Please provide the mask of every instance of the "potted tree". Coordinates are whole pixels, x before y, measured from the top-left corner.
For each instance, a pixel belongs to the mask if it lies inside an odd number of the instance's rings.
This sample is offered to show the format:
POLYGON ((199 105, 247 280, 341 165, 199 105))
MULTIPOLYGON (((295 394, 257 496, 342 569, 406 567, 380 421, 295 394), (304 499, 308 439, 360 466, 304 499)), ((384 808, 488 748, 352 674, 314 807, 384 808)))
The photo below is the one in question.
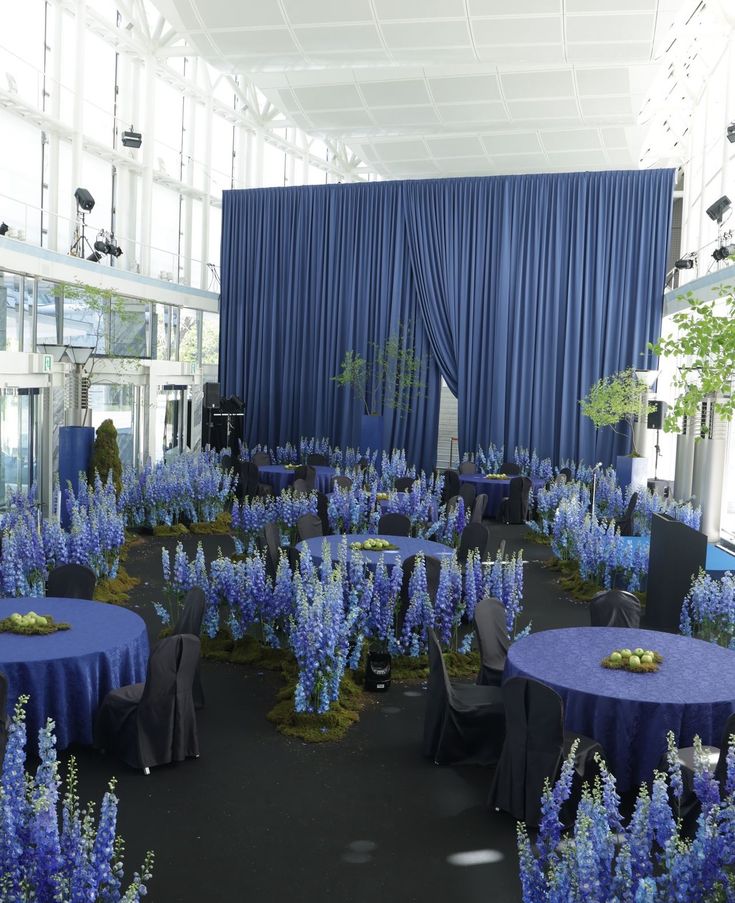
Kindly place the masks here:
POLYGON ((602 378, 590 388, 587 394, 580 402, 582 413, 590 419, 598 430, 604 427, 610 427, 616 434, 630 437, 631 451, 628 455, 616 457, 616 470, 618 483, 624 488, 630 485, 645 485, 647 480, 647 459, 640 456, 636 446, 634 424, 637 417, 646 417, 652 408, 646 404, 648 387, 637 375, 633 369, 630 368, 602 378), (618 428, 625 423, 623 429, 618 428))
POLYGON ((347 351, 340 365, 340 373, 332 378, 341 387, 351 389, 360 404, 362 412, 361 428, 359 445, 362 450, 376 450, 380 454, 384 448, 384 410, 395 409, 401 416, 411 411, 414 400, 424 387, 425 359, 416 356, 414 349, 407 344, 409 330, 402 325, 381 344, 371 343, 371 352, 367 359, 354 349, 347 351))

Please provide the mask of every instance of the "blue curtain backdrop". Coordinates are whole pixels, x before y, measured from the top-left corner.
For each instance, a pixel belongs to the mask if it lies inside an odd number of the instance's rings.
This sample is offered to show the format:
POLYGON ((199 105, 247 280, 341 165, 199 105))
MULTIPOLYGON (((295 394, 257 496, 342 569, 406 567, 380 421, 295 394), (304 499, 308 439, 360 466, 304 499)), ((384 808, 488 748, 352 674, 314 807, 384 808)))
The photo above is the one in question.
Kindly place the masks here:
POLYGON ((223 209, 220 333, 220 378, 225 394, 237 393, 245 402, 245 439, 275 445, 304 436, 328 436, 343 447, 359 443, 362 410, 350 390, 340 388, 333 380, 346 351, 352 349, 368 356, 371 342, 380 343, 401 325, 409 327, 415 353, 426 358, 426 387, 407 416, 386 409, 385 440, 388 447, 405 448, 409 459, 427 470, 434 466, 438 425, 439 372, 431 357, 418 306, 410 265, 407 260, 401 183, 384 183, 378 193, 369 185, 328 186, 224 192, 223 209))
MULTIPOLYGON (((250 441, 282 442, 303 435, 329 435, 342 444, 354 444, 359 434, 359 412, 350 395, 331 381, 347 348, 366 352, 370 341, 380 341, 400 322, 412 321, 418 354, 431 349, 433 360, 458 399, 460 445, 465 451, 490 442, 536 447, 542 455, 610 461, 625 448, 610 430, 596 432, 577 404, 593 382, 624 367, 648 367, 647 342, 659 336, 673 185, 673 170, 654 170, 398 182, 225 192, 223 206, 220 377, 225 393, 235 392, 246 400, 246 435, 250 441)), ((386 439, 424 467, 434 463, 439 398, 437 370, 432 362, 426 394, 406 420, 389 417, 386 439)))

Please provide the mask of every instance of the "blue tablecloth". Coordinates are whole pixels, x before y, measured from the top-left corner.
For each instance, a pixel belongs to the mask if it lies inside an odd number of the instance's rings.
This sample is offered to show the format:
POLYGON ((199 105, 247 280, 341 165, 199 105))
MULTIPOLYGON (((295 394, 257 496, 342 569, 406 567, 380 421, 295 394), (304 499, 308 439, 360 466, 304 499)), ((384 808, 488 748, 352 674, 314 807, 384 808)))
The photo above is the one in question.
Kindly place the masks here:
MULTIPOLYGON (((281 465, 264 465, 259 467, 259 481, 273 486, 275 493, 280 494, 284 489, 293 484, 295 479, 294 470, 281 465)), ((336 471, 334 467, 315 465, 316 475, 315 489, 327 495, 331 490, 331 483, 336 471)))
MULTIPOLYGON (((398 547, 398 551, 372 552, 362 550, 361 554, 368 566, 375 567, 382 553, 386 566, 390 567, 399 559, 403 561, 412 555, 422 551, 426 555, 438 557, 452 553, 452 549, 445 545, 420 538, 389 536, 385 535, 378 537, 366 534, 348 534, 346 538, 348 543, 348 557, 350 550, 350 544, 364 541, 368 539, 383 538, 398 547)), ((299 544, 299 549, 307 548, 315 562, 320 562, 322 558, 322 551, 324 539, 328 542, 333 560, 337 558, 339 546, 343 539, 343 535, 334 535, 325 537, 317 537, 299 544)))
POLYGON ((615 775, 621 790, 634 789, 642 781, 649 781, 666 747, 666 732, 673 729, 680 746, 690 746, 696 733, 705 744, 719 745, 726 720, 735 709, 735 652, 703 641, 667 633, 637 629, 584 627, 538 632, 510 646, 504 677, 527 676, 549 685, 561 695, 565 703, 565 728, 594 738, 604 746, 609 766, 615 775), (664 660, 656 674, 636 674, 602 668, 599 662, 616 649, 638 647, 659 651, 664 660))
POLYGON ((50 716, 56 723, 57 748, 63 749, 73 742, 91 745, 94 714, 108 690, 145 680, 149 646, 145 624, 140 616, 124 608, 92 601, 54 598, 13 598, 0 600, 0 619, 16 612, 24 614, 32 610, 39 614, 50 614, 55 620, 71 623, 71 629, 43 636, 25 636, 4 632, 0 634, 0 668, 8 678, 8 711, 12 712, 18 695, 29 694, 30 698, 26 708, 29 748, 36 748, 38 730, 50 716))
MULTIPOLYGON (((472 474, 468 475, 460 475, 460 483, 468 483, 474 486, 477 494, 487 494, 488 501, 483 515, 488 518, 496 518, 499 510, 502 499, 508 495, 510 483, 510 479, 487 479, 483 474, 472 474)), ((540 479, 532 479, 534 493, 545 485, 545 481, 540 479)))

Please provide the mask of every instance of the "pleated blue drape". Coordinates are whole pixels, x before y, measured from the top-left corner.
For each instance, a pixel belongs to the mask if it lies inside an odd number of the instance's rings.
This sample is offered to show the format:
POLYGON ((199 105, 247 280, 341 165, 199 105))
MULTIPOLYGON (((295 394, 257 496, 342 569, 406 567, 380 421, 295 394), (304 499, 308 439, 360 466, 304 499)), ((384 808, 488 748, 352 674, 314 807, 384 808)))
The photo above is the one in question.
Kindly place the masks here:
POLYGON ((624 448, 610 429, 597 432, 579 410, 579 400, 595 380, 625 367, 648 367, 647 343, 660 335, 662 293, 670 232, 673 170, 655 170, 396 182, 225 192, 223 205, 220 376, 224 392, 240 394, 246 401, 246 434, 249 440, 277 443, 303 435, 329 435, 344 445, 357 442, 360 409, 332 380, 346 349, 367 353, 370 341, 381 341, 401 322, 411 322, 418 354, 432 353, 427 392, 403 421, 388 413, 387 438, 423 467, 433 465, 438 417, 438 370, 458 398, 460 447, 470 451, 489 442, 533 447, 557 460, 567 456, 609 462, 624 448))

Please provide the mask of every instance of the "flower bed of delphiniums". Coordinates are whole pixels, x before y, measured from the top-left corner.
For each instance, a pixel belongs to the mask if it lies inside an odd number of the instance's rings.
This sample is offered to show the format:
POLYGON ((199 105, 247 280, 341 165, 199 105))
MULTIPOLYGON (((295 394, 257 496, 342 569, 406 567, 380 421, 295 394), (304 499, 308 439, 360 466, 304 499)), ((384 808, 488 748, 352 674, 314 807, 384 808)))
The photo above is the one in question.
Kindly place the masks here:
POLYGON ((34 775, 25 772, 26 727, 23 707, 29 697, 21 697, 10 725, 0 784, 0 895, 3 901, 104 901, 108 903, 135 903, 147 894, 147 882, 152 878, 153 854, 148 853, 141 869, 126 886, 123 868, 123 841, 117 834, 118 801, 113 780, 104 796, 96 823, 92 804, 82 808, 79 801, 76 763, 72 757, 66 767, 66 781, 62 782, 55 746, 54 725, 50 719, 39 733, 39 762, 34 775))
MULTIPOLYGON (((236 561, 220 556, 207 567, 201 546, 191 561, 179 542, 172 562, 166 549, 162 553, 165 599, 156 608, 166 626, 176 619, 186 592, 194 585, 202 586, 207 600, 203 630, 212 639, 224 628, 234 641, 242 640, 248 632, 260 637, 266 645, 292 651, 298 666, 296 711, 323 713, 337 700, 340 682, 346 668, 357 668, 365 644, 376 644, 394 654, 417 657, 426 653, 426 629, 433 626, 445 647, 457 649, 459 628, 463 617, 471 621, 477 601, 487 593, 500 599, 506 608, 509 634, 515 636, 523 598, 523 555, 498 557, 485 567, 473 552, 462 569, 455 554, 442 556, 439 588, 433 605, 428 594, 424 556, 418 554, 409 589, 408 605, 400 625, 397 617, 402 578, 401 561, 387 566, 382 555, 374 569, 369 568, 361 552, 351 549, 345 536, 333 561, 327 541, 323 545, 321 562, 316 565, 308 553, 301 553, 299 569, 293 574, 284 550, 274 580, 268 574, 264 555, 256 551, 236 561), (342 655, 345 640, 350 648, 349 656, 342 655)), ((470 634, 459 651, 469 652, 470 634)))
POLYGON ((735 891, 733 867, 735 863, 735 738, 731 738, 727 756, 727 769, 723 789, 708 773, 701 742, 695 737, 695 772, 693 789, 702 807, 692 837, 684 837, 678 813, 684 790, 673 732, 668 734, 668 773, 654 773, 652 791, 642 784, 630 820, 623 820, 614 776, 598 758, 601 778, 583 792, 571 827, 565 832, 561 819, 564 804, 570 799, 577 741, 562 766, 560 776, 553 788, 547 784, 542 801, 542 818, 537 837, 532 841, 523 823, 518 826, 518 844, 523 903, 711 903, 734 899, 735 891))
POLYGON ((735 575, 727 571, 721 579, 716 579, 700 570, 699 574, 694 578, 691 589, 685 598, 682 606, 680 624, 680 632, 687 636, 691 636, 727 647, 735 650, 735 575))

